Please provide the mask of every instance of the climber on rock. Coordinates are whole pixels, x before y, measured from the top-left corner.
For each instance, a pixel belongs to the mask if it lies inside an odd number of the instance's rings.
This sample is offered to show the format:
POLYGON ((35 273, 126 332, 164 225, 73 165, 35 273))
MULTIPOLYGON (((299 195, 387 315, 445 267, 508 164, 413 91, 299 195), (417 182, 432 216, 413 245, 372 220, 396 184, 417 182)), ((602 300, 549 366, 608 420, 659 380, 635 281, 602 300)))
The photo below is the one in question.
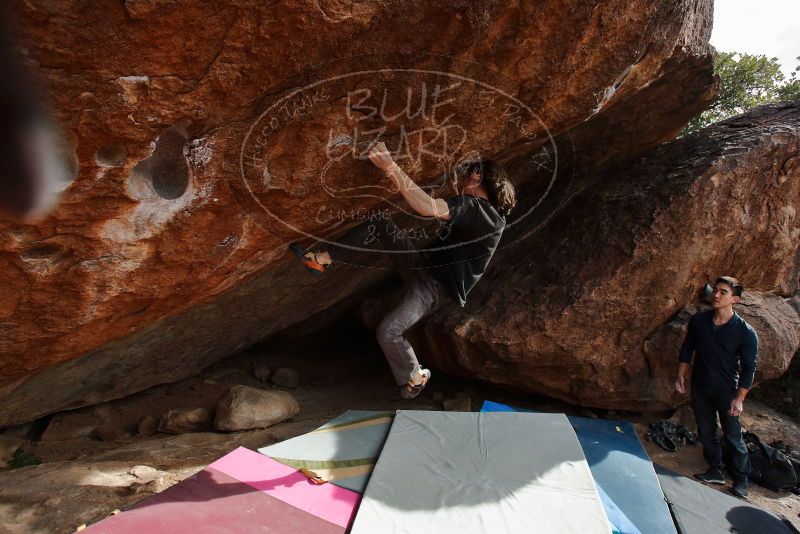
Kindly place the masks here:
POLYGON ((732 309, 739 302, 743 291, 742 285, 734 278, 725 276, 716 280, 711 297, 712 310, 698 312, 690 319, 686 336, 680 352, 678 377, 675 384, 676 390, 683 395, 686 391, 686 380, 694 357, 694 364, 691 382, 691 398, 698 431, 698 440, 702 443, 704 457, 709 465, 709 469, 693 476, 703 482, 723 485, 723 457, 717 422, 718 416, 722 428, 724 444, 730 461, 729 467, 734 476, 731 493, 743 499, 748 495, 748 479, 751 468, 747 449, 743 440, 739 415, 743 412, 743 402, 753 382, 757 362, 758 340, 755 330, 732 309))
POLYGON ((401 303, 387 314, 377 328, 377 339, 387 359, 403 398, 410 399, 418 396, 431 378, 430 370, 422 368, 404 333, 420 320, 451 300, 463 307, 469 292, 485 271, 504 230, 507 216, 516 203, 514 188, 502 167, 490 160, 471 163, 455 185, 456 195, 446 198, 432 198, 411 179, 394 161, 383 142, 371 147, 369 158, 397 188, 411 208, 420 216, 439 219, 440 226, 437 236, 424 252, 417 249, 409 233, 397 227, 392 219, 384 216, 371 218, 348 232, 327 250, 306 250, 294 243, 289 247, 313 274, 320 274, 336 263, 347 263, 353 254, 366 247, 389 253, 405 282, 405 292, 401 303))

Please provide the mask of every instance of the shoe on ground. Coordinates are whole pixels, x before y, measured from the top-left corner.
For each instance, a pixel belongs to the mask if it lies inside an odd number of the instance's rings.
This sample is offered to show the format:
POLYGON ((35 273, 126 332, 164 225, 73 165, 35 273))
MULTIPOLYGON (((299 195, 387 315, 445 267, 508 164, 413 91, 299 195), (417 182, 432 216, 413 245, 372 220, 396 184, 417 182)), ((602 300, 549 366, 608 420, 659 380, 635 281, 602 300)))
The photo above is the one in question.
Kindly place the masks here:
POLYGON ((730 491, 733 495, 742 499, 746 499, 748 495, 748 483, 745 481, 735 480, 732 487, 730 491))
POLYGON ((713 484, 724 485, 725 483, 722 471, 712 468, 702 473, 694 474, 694 478, 702 482, 713 484))

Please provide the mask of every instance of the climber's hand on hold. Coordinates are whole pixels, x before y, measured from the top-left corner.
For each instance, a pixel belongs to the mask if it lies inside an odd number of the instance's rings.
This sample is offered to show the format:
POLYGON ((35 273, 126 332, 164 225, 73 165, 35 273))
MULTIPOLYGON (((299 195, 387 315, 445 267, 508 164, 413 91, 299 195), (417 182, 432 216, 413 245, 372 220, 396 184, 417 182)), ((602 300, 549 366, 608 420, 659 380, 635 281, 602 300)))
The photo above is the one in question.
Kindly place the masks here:
POLYGON ((395 164, 384 142, 378 142, 370 150, 368 156, 372 163, 381 170, 385 172, 391 168, 395 164))

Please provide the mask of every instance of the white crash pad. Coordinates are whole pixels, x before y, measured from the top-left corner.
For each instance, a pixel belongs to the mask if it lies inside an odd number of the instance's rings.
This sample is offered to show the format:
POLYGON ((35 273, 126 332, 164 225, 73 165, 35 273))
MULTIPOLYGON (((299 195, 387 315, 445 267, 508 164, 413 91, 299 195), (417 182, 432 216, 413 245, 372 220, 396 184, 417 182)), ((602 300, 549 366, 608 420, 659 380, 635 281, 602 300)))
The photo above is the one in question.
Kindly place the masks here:
POLYGON ((436 533, 556 532, 562 534, 609 534, 611 529, 579 441, 566 416, 562 414, 438 412, 434 411, 398 411, 367 488, 352 528, 353 534, 365 534, 397 532, 436 533))

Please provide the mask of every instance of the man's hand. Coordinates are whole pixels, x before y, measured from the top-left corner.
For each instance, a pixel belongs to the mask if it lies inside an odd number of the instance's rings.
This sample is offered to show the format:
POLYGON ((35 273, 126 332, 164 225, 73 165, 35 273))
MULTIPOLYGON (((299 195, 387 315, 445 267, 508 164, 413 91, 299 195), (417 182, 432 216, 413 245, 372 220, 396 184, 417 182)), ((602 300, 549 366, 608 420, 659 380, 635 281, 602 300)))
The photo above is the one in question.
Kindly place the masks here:
POLYGON ((381 170, 385 172, 393 166, 394 162, 384 142, 379 142, 370 149, 368 156, 372 163, 381 170))
POLYGON ((743 411, 743 400, 737 397, 731 403, 730 408, 728 414, 732 416, 739 416, 743 411))
POLYGON ((677 378, 675 382, 675 387, 676 391, 680 394, 686 394, 686 386, 685 381, 690 372, 690 364, 685 362, 680 362, 679 367, 678 374, 677 378))
POLYGON ((676 380, 675 383, 675 388, 677 392, 681 394, 685 394, 686 393, 685 382, 685 377, 681 375, 679 375, 676 380))

